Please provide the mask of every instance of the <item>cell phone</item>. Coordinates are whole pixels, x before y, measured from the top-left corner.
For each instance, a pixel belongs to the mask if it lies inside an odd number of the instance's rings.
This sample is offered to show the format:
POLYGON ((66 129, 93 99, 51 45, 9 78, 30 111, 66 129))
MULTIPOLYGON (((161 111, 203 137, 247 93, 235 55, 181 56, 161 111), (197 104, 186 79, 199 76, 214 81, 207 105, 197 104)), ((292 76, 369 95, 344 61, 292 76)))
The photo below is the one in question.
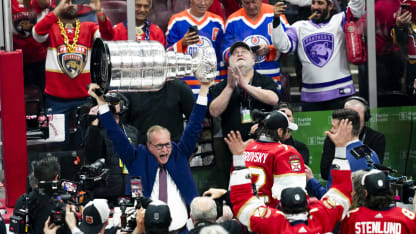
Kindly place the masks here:
POLYGON ((256 52, 260 47, 260 45, 254 45, 256 46, 251 46, 251 50, 254 52, 256 52))
POLYGON ((368 156, 370 157, 372 156, 372 152, 370 148, 368 146, 364 145, 353 148, 353 149, 350 150, 351 154, 357 159, 359 159, 364 158, 368 156))
POLYGON ((193 32, 199 33, 198 32, 198 27, 195 25, 191 26, 190 26, 188 30, 190 33, 193 32))
POLYGON ((61 188, 66 191, 70 193, 75 193, 73 194, 77 193, 78 189, 78 184, 74 182, 66 180, 62 180, 61 183, 61 188))
POLYGON ((130 178, 131 194, 132 198, 141 197, 143 192, 143 188, 141 178, 140 176, 134 176, 130 178))

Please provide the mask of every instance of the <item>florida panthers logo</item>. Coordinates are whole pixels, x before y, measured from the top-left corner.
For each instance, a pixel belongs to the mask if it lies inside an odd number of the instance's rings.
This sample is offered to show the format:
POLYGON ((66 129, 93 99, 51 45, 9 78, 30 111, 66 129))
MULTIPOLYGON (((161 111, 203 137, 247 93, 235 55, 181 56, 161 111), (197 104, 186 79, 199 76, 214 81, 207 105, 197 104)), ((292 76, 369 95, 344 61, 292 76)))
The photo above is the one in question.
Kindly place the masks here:
MULTIPOLYGON (((251 47, 253 46, 260 45, 270 45, 270 44, 266 37, 265 37, 261 35, 250 35, 244 39, 244 42, 251 47)), ((265 56, 256 56, 255 62, 257 63, 261 63, 261 62, 265 61, 265 56)))
POLYGON ((87 47, 78 45, 75 49, 75 52, 71 53, 68 53, 67 48, 65 45, 60 45, 62 46, 57 47, 57 52, 58 62, 61 69, 66 75, 72 79, 75 79, 78 75, 82 73, 87 62, 87 51, 88 51, 87 47))
POLYGON ((317 33, 319 34, 314 34, 304 38, 302 41, 304 48, 304 50, 307 56, 312 63, 317 66, 322 67, 328 63, 332 56, 334 48, 334 37, 332 34, 324 33, 317 33))

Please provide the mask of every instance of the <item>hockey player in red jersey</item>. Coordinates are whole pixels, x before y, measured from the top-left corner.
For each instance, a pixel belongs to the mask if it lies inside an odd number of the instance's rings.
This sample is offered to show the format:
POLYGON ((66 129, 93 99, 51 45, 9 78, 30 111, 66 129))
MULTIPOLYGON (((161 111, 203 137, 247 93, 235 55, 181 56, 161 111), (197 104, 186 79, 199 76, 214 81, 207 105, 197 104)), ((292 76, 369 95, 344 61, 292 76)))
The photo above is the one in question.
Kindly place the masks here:
MULTIPOLYGON (((297 125, 289 121, 285 113, 278 111, 274 111, 266 116, 262 113, 258 113, 263 116, 264 120, 260 122, 260 126, 257 132, 257 140, 248 145, 244 153, 244 157, 246 165, 250 172, 252 182, 256 185, 257 195, 267 206, 276 207, 280 199, 280 194, 284 188, 291 187, 298 187, 305 188, 306 184, 305 169, 303 159, 299 152, 291 146, 280 143, 289 130, 297 130, 297 125)), ((257 111, 253 111, 252 115, 256 115, 257 111)))
POLYGON ((351 210, 341 224, 341 233, 354 233, 358 234, 363 233, 369 234, 374 233, 385 233, 396 234, 400 233, 405 234, 416 233, 416 224, 415 213, 407 209, 396 207, 394 204, 393 193, 386 175, 381 171, 373 169, 362 176, 361 181, 361 186, 364 186, 366 196, 363 202, 364 206, 351 210))
POLYGON ((331 232, 337 222, 343 218, 350 207, 352 186, 351 181, 351 173, 348 161, 346 155, 345 145, 350 139, 343 134, 352 128, 351 123, 346 120, 342 120, 338 131, 334 133, 326 132, 326 133, 336 145, 336 149, 332 173, 334 180, 331 188, 323 198, 319 201, 306 201, 306 195, 303 188, 297 187, 287 188, 282 191, 282 198, 280 202, 280 210, 266 206, 263 202, 252 194, 252 189, 250 175, 248 170, 245 166, 245 162, 242 156, 245 148, 249 142, 243 142, 239 133, 230 132, 227 137, 226 141, 233 155, 233 161, 234 169, 231 176, 230 185, 231 190, 230 196, 234 211, 241 223, 248 226, 249 230, 260 234, 265 233, 320 233, 331 232))

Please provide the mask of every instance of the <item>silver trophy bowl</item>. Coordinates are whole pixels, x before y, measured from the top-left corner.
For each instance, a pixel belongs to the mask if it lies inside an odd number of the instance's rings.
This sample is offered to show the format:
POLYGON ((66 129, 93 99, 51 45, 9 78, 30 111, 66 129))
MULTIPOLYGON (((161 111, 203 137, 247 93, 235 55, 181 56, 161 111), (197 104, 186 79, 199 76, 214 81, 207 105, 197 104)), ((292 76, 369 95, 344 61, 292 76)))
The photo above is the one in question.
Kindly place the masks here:
POLYGON ((160 90, 169 79, 175 79, 193 75, 202 82, 214 81, 217 71, 217 63, 215 51, 212 47, 205 47, 199 48, 193 57, 180 53, 170 51, 166 51, 163 45, 157 41, 105 41, 101 39, 96 39, 92 49, 91 64, 91 79, 93 83, 97 83, 105 92, 110 91, 130 92, 151 91, 155 91, 160 90))

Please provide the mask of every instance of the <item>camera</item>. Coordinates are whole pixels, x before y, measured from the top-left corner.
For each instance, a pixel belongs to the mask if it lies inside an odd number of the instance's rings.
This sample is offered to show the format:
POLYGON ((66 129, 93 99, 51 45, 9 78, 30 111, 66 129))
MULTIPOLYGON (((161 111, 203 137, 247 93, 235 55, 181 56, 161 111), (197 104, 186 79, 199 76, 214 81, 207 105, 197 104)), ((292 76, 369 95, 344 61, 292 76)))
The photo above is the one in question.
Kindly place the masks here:
POLYGON ((390 186, 393 192, 396 201, 408 204, 412 204, 414 195, 415 195, 416 187, 413 180, 410 178, 409 180, 406 176, 402 176, 397 179, 395 178, 389 178, 391 183, 390 182, 390 186))
POLYGON ((143 207, 145 210, 152 200, 143 196, 143 192, 141 178, 140 176, 133 176, 130 178, 131 196, 129 197, 122 197, 118 199, 118 203, 120 207, 122 214, 120 215, 122 231, 127 232, 132 232, 135 228, 137 224, 136 221, 136 212, 143 207), (130 212, 127 211, 127 207, 134 207, 134 209, 130 209, 130 212))

